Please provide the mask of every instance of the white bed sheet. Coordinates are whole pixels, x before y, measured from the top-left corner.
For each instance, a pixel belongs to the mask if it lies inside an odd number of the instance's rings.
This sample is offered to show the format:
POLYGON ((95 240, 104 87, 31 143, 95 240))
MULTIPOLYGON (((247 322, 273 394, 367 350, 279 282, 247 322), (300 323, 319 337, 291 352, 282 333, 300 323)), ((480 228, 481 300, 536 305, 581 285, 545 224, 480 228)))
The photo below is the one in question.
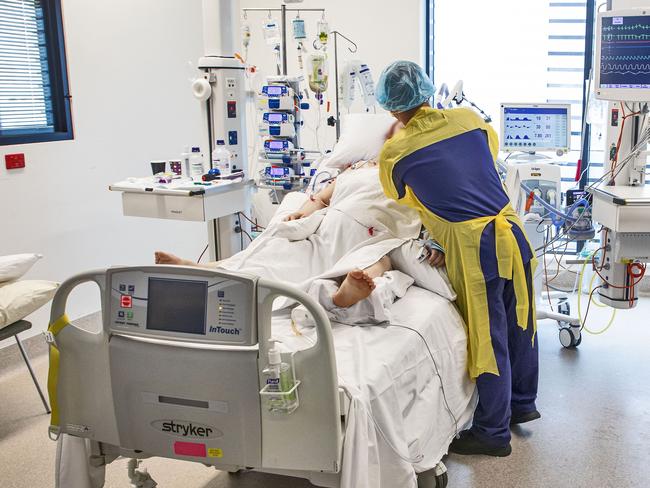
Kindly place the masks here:
MULTIPOLYGON (((429 291, 412 286, 403 298, 392 304, 393 323, 407 326, 418 331, 426 341, 436 362, 435 366, 422 338, 414 331, 392 326, 353 326, 332 323, 339 381, 353 397, 347 420, 341 480, 341 488, 415 488, 417 484, 416 473, 432 469, 446 453, 457 428, 462 429, 471 419, 475 404, 474 385, 467 375, 467 340, 464 325, 454 305, 446 299, 429 291)), ((300 337, 292 328, 290 318, 285 314, 274 317, 273 336, 281 340, 288 351, 308 348, 315 339, 315 329, 308 327, 299 328, 300 337)))
MULTIPOLYGON (((422 334, 435 358, 449 408, 455 417, 455 422, 447 409, 438 377, 426 346, 416 332, 396 327, 378 326, 352 326, 332 323, 339 382, 353 397, 347 418, 340 488, 417 488, 416 473, 432 469, 446 452, 457 428, 462 429, 471 419, 475 403, 474 384, 468 378, 466 364, 466 335, 463 323, 453 303, 434 293, 412 285, 404 297, 393 304, 391 310, 395 323, 409 326, 422 334)), ((90 488, 101 484, 89 481, 96 476, 102 477, 103 469, 78 465, 78 459, 84 458, 85 444, 83 439, 65 436, 70 443, 57 460, 59 487, 90 488)), ((309 348, 315 339, 315 329, 306 326, 300 329, 301 337, 294 332, 289 315, 280 311, 273 320, 273 336, 283 341, 283 347, 293 350, 309 348)), ((98 312, 87 325, 101 326, 101 316, 98 312)))

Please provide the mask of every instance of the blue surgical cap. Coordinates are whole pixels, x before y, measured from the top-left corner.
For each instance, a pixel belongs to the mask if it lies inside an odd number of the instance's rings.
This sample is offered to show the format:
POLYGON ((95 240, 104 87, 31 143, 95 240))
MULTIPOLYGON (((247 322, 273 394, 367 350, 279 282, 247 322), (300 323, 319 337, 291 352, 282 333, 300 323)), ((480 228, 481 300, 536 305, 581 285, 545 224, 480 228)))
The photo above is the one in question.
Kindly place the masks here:
POLYGON ((391 112, 403 112, 421 105, 434 95, 435 91, 434 85, 423 69, 416 63, 408 61, 396 61, 389 65, 381 74, 378 81, 376 91, 376 99, 383 108, 391 112))

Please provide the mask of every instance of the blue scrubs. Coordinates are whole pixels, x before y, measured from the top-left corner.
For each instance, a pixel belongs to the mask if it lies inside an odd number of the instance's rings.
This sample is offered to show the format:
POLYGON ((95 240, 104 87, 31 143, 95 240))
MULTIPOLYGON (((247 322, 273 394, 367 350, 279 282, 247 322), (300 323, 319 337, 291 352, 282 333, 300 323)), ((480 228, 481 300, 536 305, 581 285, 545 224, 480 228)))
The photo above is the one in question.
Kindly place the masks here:
MULTIPOLYGON (((501 447, 507 445, 511 438, 509 426, 511 415, 519 415, 535 411, 538 385, 538 349, 537 336, 534 332, 532 312, 531 308, 528 321, 528 327, 525 331, 517 325, 516 302, 513 281, 499 278, 494 257, 495 253, 494 225, 490 224, 484 231, 481 241, 481 264, 484 272, 488 302, 491 339, 500 375, 486 373, 479 375, 476 381, 479 397, 471 430, 481 440, 493 447, 501 447)), ((526 240, 517 226, 513 226, 514 235, 520 243, 520 249, 528 253, 523 254, 528 290, 532 290, 532 276, 530 264, 531 254, 529 246, 521 246, 526 240)), ((535 299, 529 292, 529 300, 535 299)))
POLYGON ((476 378, 479 396, 473 429, 479 437, 497 448, 510 441, 509 425, 511 410, 518 414, 535 410, 538 371, 536 346, 532 341, 536 329, 533 314, 531 270, 535 263, 533 253, 496 170, 494 161, 498 151, 498 141, 493 129, 469 109, 441 111, 423 107, 413 117, 404 129, 387 141, 380 157, 380 178, 387 196, 418 210, 431 236, 446 249, 448 275, 459 296, 458 308, 469 329, 468 368, 471 376, 476 378), (501 266, 504 277, 500 277, 495 234, 499 236, 501 266), (517 307, 516 295, 523 301, 527 292, 529 301, 517 307), (512 271, 506 271, 508 261, 513 264, 512 271), (480 227, 476 220, 485 221, 485 227, 480 227), (499 215, 508 221, 505 226, 499 215))
MULTIPOLYGON (((480 258, 487 292, 491 339, 500 375, 485 373, 478 376, 477 383, 479 398, 472 429, 479 438, 496 447, 506 445, 510 440, 509 424, 511 413, 520 414, 534 411, 538 379, 538 350, 536 342, 531 348, 535 328, 531 316, 526 331, 517 325, 515 290, 512 281, 499 278, 495 242, 494 221, 486 226, 481 237, 480 258)), ((486 215, 496 214, 510 201, 494 168, 484 132, 476 129, 420 149, 396 163, 392 174, 393 182, 400 195, 404 194, 406 186, 411 187, 426 207, 450 222, 459 222, 486 215), (487 159, 490 164, 476 164, 487 159)), ((533 253, 520 227, 514 224, 511 230, 519 246, 528 281, 529 299, 533 301, 530 263, 533 253)))

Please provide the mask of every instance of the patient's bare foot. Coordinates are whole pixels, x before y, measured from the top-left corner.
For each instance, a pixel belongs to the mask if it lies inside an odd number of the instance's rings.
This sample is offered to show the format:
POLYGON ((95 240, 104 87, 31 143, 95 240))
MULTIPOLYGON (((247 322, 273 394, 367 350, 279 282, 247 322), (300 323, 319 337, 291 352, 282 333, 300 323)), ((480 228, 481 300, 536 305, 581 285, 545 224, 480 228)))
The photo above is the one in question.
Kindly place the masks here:
POLYGON ((172 254, 159 251, 155 251, 155 264, 182 265, 193 265, 196 264, 191 261, 180 258, 172 254))
POLYGON ((342 308, 346 308, 351 306, 368 297, 376 286, 372 278, 363 270, 357 269, 348 273, 345 279, 333 297, 333 301, 335 305, 342 308))

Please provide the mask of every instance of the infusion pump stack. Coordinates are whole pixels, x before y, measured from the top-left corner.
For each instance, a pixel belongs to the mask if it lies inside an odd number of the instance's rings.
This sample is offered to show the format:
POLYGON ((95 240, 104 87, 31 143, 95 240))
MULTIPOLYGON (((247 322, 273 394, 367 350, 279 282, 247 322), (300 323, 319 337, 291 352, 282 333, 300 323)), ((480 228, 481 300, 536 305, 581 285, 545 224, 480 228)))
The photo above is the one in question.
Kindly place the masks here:
POLYGON ((650 192, 646 182, 648 143, 650 139, 650 117, 648 113, 650 98, 650 8, 599 12, 597 20, 595 69, 594 76, 596 98, 609 101, 607 115, 607 134, 603 177, 587 189, 593 194, 593 219, 602 225, 601 247, 595 268, 600 278, 598 293, 601 301, 609 306, 622 309, 634 307, 638 300, 638 285, 644 275, 646 263, 650 261, 650 192))

